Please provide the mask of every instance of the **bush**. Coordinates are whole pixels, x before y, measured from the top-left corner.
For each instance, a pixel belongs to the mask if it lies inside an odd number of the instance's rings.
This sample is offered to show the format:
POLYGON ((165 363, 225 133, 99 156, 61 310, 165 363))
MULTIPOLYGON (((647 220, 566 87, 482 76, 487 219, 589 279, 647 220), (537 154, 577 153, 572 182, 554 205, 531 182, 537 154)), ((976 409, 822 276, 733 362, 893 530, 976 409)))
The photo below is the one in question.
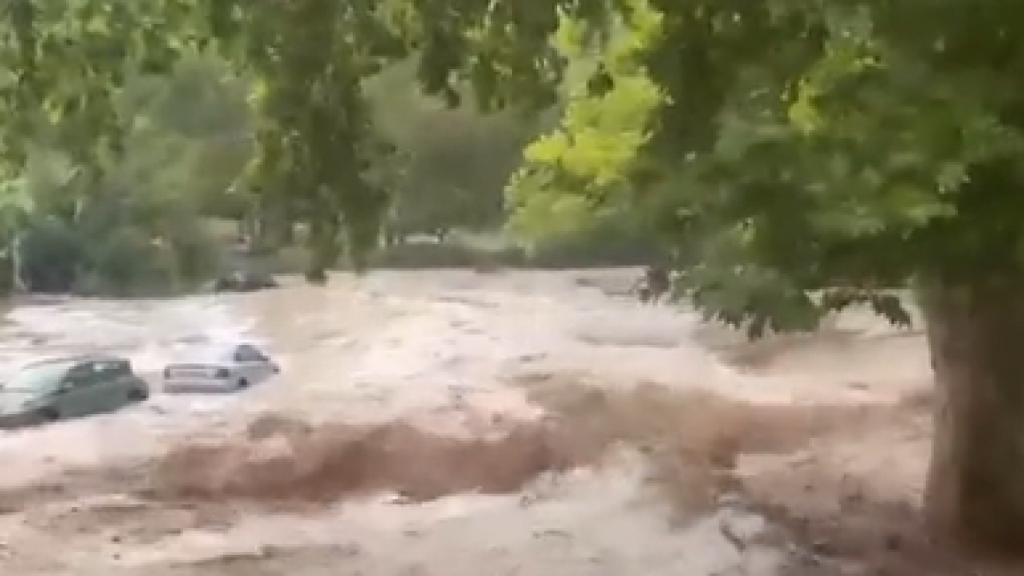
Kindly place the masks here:
POLYGON ((221 246, 213 235, 197 229, 195 230, 183 230, 168 240, 168 246, 173 259, 173 268, 169 271, 179 285, 186 286, 209 278, 216 275, 222 267, 222 253, 221 246))
POLYGON ((216 272, 218 267, 216 244, 205 235, 184 229, 175 238, 157 241, 142 229, 129 225, 122 225, 105 228, 92 227, 88 230, 57 219, 47 219, 34 225, 25 232, 21 244, 21 276, 30 290, 38 292, 125 296, 141 294, 168 294, 192 286, 216 272))
POLYGON ((595 233, 540 245, 530 252, 526 262, 532 267, 549 269, 568 268, 582 268, 643 265, 651 263, 652 258, 658 252, 647 242, 638 238, 628 238, 595 233))
POLYGON ((9 251, 4 251, 0 257, 0 294, 8 294, 13 291, 15 287, 14 269, 14 261, 9 251))
MULTIPOLYGON (((654 252, 640 244, 601 244, 585 238, 542 246, 530 251, 515 246, 487 247, 456 241, 441 243, 422 242, 393 245, 377 252, 370 259, 370 268, 401 270, 432 269, 476 269, 525 268, 559 269, 638 265, 650 263, 654 252)), ((300 248, 291 247, 279 251, 273 255, 259 255, 251 257, 248 266, 270 273, 298 273, 306 268, 306 252, 300 248)), ((340 269, 348 268, 341 263, 340 269)))
POLYGON ((523 250, 515 247, 497 248, 483 248, 462 243, 412 243, 395 245, 377 253, 371 259, 371 267, 389 269, 427 269, 450 268, 511 267, 520 267, 525 264, 526 256, 523 250))
MULTIPOLYGON (((404 270, 427 269, 466 269, 489 270, 504 268, 527 268, 560 269, 644 265, 656 260, 659 253, 644 230, 611 225, 604 225, 576 235, 540 245, 530 250, 498 241, 485 242, 488 237, 452 234, 448 241, 440 243, 425 241, 394 244, 381 249, 371 256, 369 263, 371 268, 404 270)), ((249 254, 237 266, 273 274, 303 273, 308 265, 308 253, 300 246, 292 245, 270 253, 249 254)), ((338 263, 337 269, 347 269, 344 263, 338 263)))
POLYGON ((485 242, 480 238, 453 234, 448 242, 441 243, 425 242, 398 244, 386 248, 377 253, 372 260, 372 266, 379 268, 403 269, 432 268, 535 268, 558 269, 641 265, 651 263, 659 253, 646 230, 638 227, 627 227, 611 221, 582 233, 538 245, 529 250, 522 247, 499 242, 485 242))
POLYGON ((19 246, 21 260, 19 273, 26 286, 34 291, 48 293, 69 292, 82 265, 88 247, 84 239, 75 231, 56 218, 48 218, 35 223, 23 232, 19 246))
POLYGON ((84 266, 76 280, 74 291, 90 294, 105 294, 125 296, 137 293, 161 293, 169 291, 173 282, 174 259, 169 249, 151 242, 146 235, 133 228, 122 228, 92 242, 84 266))

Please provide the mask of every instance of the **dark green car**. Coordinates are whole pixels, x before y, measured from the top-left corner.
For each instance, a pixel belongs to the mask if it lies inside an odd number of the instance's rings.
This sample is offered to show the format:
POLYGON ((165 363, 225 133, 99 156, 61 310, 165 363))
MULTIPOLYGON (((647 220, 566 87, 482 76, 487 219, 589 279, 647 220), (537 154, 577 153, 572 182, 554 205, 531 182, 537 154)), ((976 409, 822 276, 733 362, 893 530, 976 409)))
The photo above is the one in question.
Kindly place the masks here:
POLYGON ((145 381, 135 374, 129 361, 121 357, 96 355, 53 359, 30 364, 24 367, 0 388, 0 428, 11 428, 33 425, 118 410, 127 405, 143 401, 149 397, 149 388, 145 381))

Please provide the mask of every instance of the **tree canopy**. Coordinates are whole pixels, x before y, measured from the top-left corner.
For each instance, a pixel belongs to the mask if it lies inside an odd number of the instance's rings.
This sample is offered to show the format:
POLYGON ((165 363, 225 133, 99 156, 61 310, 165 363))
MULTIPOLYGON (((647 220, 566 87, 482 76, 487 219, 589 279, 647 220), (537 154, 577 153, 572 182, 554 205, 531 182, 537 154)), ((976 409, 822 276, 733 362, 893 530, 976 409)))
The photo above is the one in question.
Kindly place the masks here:
MULTIPOLYGON (((813 326, 822 308, 866 299, 874 288, 901 284, 911 277, 971 275, 1017 257, 1018 223, 996 198, 1014 175, 1006 160, 1018 152, 1012 81, 1017 42, 1006 24, 1013 11, 991 0, 962 7, 933 2, 825 5, 809 2, 663 2, 634 0, 538 2, 493 6, 485 2, 335 2, 323 0, 262 4, 222 1, 161 0, 156 5, 86 0, 42 6, 19 0, 6 7, 9 33, 0 56, 10 72, 0 102, 9 120, 0 160, 15 174, 24 166, 26 147, 46 126, 73 159, 92 169, 122 153, 128 126, 111 103, 132 76, 169 71, 184 55, 217 53, 255 82, 256 152, 241 187, 307 221, 326 263, 347 248, 356 257, 373 249, 389 208, 388 192, 372 164, 395 151, 393 136, 375 123, 364 82, 390 64, 413 58, 423 90, 453 102, 471 96, 485 112, 513 105, 521 112, 549 110, 563 92, 567 100, 560 126, 528 147, 526 163, 510 187, 516 230, 537 238, 614 214, 638 215, 673 247, 691 293, 717 318, 738 321, 772 310, 758 325, 785 328, 813 326), (840 291, 811 299, 810 291, 839 287, 840 291), (984 234, 971 224, 981 217, 989 223, 984 234)), ((872 302, 896 322, 905 321, 892 300, 877 296, 872 302)), ((452 194, 478 184, 466 173, 464 183, 446 183, 452 194)), ((455 157, 419 158, 430 163, 458 161, 455 157)), ((439 121, 459 124, 458 114, 439 121)), ((417 138, 435 134, 426 126, 417 138)))
MULTIPOLYGON (((527 152, 529 162, 518 184, 527 206, 552 198, 585 214, 605 210, 633 212, 648 204, 662 217, 654 224, 676 249, 688 291, 711 315, 733 322, 754 317, 754 329, 812 327, 825 310, 867 299, 896 323, 907 322, 894 299, 874 291, 916 279, 963 279, 1019 267, 1020 219, 1011 216, 1012 159, 1021 151, 1008 84, 1016 56, 1011 32, 989 32, 1002 15, 994 2, 963 7, 932 3, 818 5, 814 3, 691 3, 634 5, 630 23, 603 48, 603 66, 572 102, 561 129, 535 143, 527 152)), ((564 22, 560 42, 571 55, 585 49, 579 22, 564 22)), ((541 233, 549 226, 535 218, 524 218, 527 228, 533 221, 541 233)))

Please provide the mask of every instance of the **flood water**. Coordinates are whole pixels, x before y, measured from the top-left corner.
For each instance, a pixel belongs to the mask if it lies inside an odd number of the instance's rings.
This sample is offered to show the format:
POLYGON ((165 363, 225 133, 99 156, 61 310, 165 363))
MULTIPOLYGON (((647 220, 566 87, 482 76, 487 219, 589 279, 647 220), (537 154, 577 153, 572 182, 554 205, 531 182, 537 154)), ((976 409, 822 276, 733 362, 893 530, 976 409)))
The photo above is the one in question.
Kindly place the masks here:
MULTIPOLYGON (((153 377, 169 359, 188 347, 219 340, 244 340, 262 345, 284 368, 282 376, 242 394, 219 396, 154 395, 147 403, 120 412, 31 430, 0 433, 0 487, 12 494, 0 519, 0 567, 11 574, 185 574, 412 575, 547 574, 601 576, 627 573, 709 575, 742 568, 750 574, 773 575, 783 556, 770 548, 748 553, 736 550, 719 528, 725 520, 756 530, 760 519, 724 509, 680 531, 665 510, 644 488, 646 464, 629 450, 610 455, 612 464, 560 474, 557 482, 542 474, 523 489, 485 487, 508 484, 496 471, 523 455, 521 445, 495 457, 495 447, 478 448, 487 466, 474 464, 476 449, 401 429, 374 433, 392 457, 360 478, 360 495, 308 501, 305 508, 270 509, 259 503, 257 477, 288 466, 295 483, 313 473, 294 452, 323 450, 324 438, 289 448, 288 465, 252 464, 284 446, 254 448, 238 435, 267 414, 320 426, 407 425, 437 435, 463 438, 491 434, 499 422, 539 421, 545 413, 513 380, 576 380, 611 391, 649 382, 678 389, 707 389, 730 396, 778 404, 828 398, 885 400, 921 384, 924 360, 920 339, 896 339, 883 345, 807 344, 753 368, 723 358, 731 337, 707 330, 690 311, 643 306, 614 294, 630 281, 630 271, 578 273, 524 272, 482 275, 468 272, 376 273, 361 279, 338 275, 327 288, 288 283, 280 290, 238 295, 207 295, 164 300, 32 299, 12 303, 0 322, 0 378, 27 361, 63 353, 106 352, 128 356, 138 372, 153 377), (190 482, 225 498, 223 502, 146 500, 137 486, 168 469, 179 487, 190 482), (205 443, 222 447, 215 460, 195 460, 194 470, 165 467, 169 448, 205 443), (437 470, 413 477, 392 462, 405 449, 409 467, 431 468, 427 453, 444 458, 452 479, 439 478, 437 470), (448 496, 415 504, 393 492, 422 480, 448 496), (250 476, 247 482, 210 475, 244 451, 245 465, 217 474, 250 476), (455 488, 458 478, 480 473, 479 489, 455 488), (874 388, 858 384, 882 379, 887 385, 874 388)), ((277 495, 291 489, 275 479, 277 495)))

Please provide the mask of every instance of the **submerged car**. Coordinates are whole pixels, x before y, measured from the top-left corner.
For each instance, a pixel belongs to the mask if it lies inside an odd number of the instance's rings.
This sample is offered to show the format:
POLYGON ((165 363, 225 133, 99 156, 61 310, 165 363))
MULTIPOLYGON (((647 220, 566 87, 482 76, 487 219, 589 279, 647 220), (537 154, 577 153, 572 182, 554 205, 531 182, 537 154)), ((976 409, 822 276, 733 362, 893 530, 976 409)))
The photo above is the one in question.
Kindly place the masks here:
POLYGON ((244 272, 240 271, 219 278, 213 283, 212 288, 215 293, 226 292, 249 292, 280 287, 278 283, 272 275, 249 271, 244 272))
POLYGON ((167 365, 163 372, 163 390, 169 393, 218 393, 238 391, 260 383, 280 372, 280 367, 256 346, 246 343, 220 344, 195 349, 188 352, 181 361, 167 365))
POLYGON ((129 360, 117 356, 90 355, 50 359, 29 364, 23 367, 0 388, 0 428, 10 428, 40 424, 59 420, 115 411, 123 407, 146 400, 149 396, 149 388, 146 382, 135 374, 129 360))

